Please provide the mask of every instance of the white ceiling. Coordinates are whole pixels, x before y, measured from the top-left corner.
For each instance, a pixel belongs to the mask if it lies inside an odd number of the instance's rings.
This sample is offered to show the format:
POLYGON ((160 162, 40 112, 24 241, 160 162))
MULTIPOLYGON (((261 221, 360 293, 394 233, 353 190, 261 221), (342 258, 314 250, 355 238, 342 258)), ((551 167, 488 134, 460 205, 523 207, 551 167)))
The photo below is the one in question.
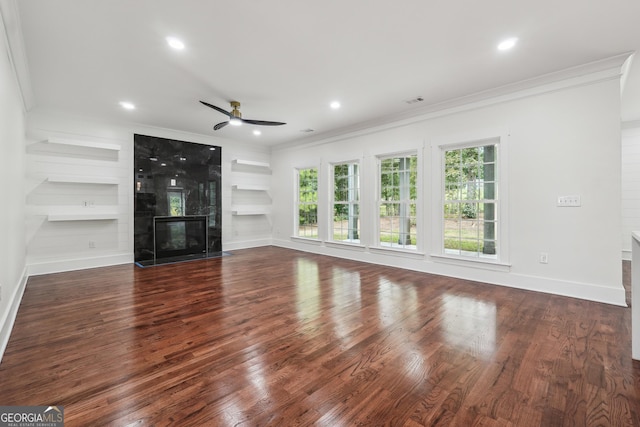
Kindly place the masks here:
MULTIPOLYGON (((508 0, 463 1, 459 0, 323 0, 248 0, 226 1, 184 0, 16 0, 33 96, 33 110, 54 111, 181 130, 268 145, 334 133, 430 108, 435 104, 620 54, 640 49, 640 0, 587 1, 583 0, 542 0, 523 2, 508 0), (213 125, 226 119, 223 115, 198 103, 200 99, 228 110, 231 99, 241 101, 243 118, 288 122, 284 127, 261 127, 262 136, 253 136, 253 126, 229 127, 213 132, 213 125), (495 45, 506 37, 519 37, 519 43, 511 52, 498 52, 495 45), (182 52, 169 49, 165 37, 178 36, 187 46, 182 52), (134 111, 124 111, 117 103, 126 100, 138 106, 134 111), (327 106, 338 99, 343 107, 334 111, 327 106), (404 101, 421 96, 425 101, 409 105, 404 101), (316 130, 312 135, 300 132, 308 128, 316 130)), ((623 120, 640 120, 640 59, 636 59, 623 101, 623 120)))

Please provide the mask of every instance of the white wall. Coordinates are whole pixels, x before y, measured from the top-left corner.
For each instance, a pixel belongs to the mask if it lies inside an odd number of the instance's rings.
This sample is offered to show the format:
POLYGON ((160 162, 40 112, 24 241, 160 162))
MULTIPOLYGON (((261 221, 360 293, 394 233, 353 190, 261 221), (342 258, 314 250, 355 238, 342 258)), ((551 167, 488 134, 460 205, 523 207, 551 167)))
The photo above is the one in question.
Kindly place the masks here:
POLYGON ((628 126, 623 126, 622 133, 621 157, 622 163, 622 242, 623 259, 631 260, 631 250, 632 244, 631 233, 640 231, 640 122, 632 123, 628 126))
POLYGON ((24 120, 23 105, 17 80, 9 58, 2 18, 0 15, 0 181, 2 185, 2 194, 0 206, 0 359, 4 352, 26 281, 25 264, 25 249, 24 234, 25 230, 24 215, 24 199, 23 178, 25 174, 24 135, 24 120))
POLYGON ((480 105, 444 114, 433 114, 417 119, 313 143, 305 147, 290 145, 279 147, 273 153, 274 244, 297 249, 528 289, 617 304, 625 305, 621 276, 620 253, 621 218, 620 207, 620 99, 619 78, 594 78, 593 82, 563 82, 564 88, 555 85, 532 96, 531 92, 492 104, 480 105), (433 222, 439 212, 437 192, 432 183, 438 180, 431 146, 447 140, 463 140, 488 133, 504 134, 508 150, 508 192, 503 199, 508 200, 509 267, 503 268, 483 268, 443 262, 432 256, 439 249, 439 241, 435 241, 433 222), (326 208, 329 196, 328 168, 331 161, 362 159, 362 240, 365 248, 340 247, 322 242, 308 243, 292 238, 294 219, 294 167, 320 166, 320 221, 327 221, 328 215, 326 208), (418 150, 423 172, 419 190, 423 204, 418 238, 422 241, 424 254, 383 254, 373 249, 375 238, 370 229, 375 218, 375 156, 405 150, 418 150), (581 195, 582 206, 577 208, 557 208, 556 201, 559 195, 581 195), (540 252, 548 253, 548 264, 539 263, 540 252))
POLYGON ((252 169, 246 170, 231 165, 233 159, 269 162, 269 151, 264 148, 245 145, 219 138, 164 129, 106 122, 51 113, 29 113, 27 121, 27 161, 26 200, 27 232, 27 262, 29 275, 133 262, 133 137, 135 133, 219 146, 222 146, 223 185, 222 192, 223 250, 271 244, 271 231, 268 210, 266 215, 232 216, 232 203, 247 204, 247 196, 262 198, 259 202, 270 206, 268 191, 232 191, 232 184, 252 183, 257 179, 268 188, 271 172, 265 169, 256 175, 252 169), (61 211, 82 213, 105 212, 116 212, 114 220, 84 221, 48 221, 48 214, 61 211), (114 178, 116 184, 86 184, 50 183, 47 178, 56 175, 114 178), (120 151, 71 146, 61 146, 44 142, 50 138, 104 144, 119 145, 120 151), (92 207, 83 207, 85 201, 92 202, 92 207))

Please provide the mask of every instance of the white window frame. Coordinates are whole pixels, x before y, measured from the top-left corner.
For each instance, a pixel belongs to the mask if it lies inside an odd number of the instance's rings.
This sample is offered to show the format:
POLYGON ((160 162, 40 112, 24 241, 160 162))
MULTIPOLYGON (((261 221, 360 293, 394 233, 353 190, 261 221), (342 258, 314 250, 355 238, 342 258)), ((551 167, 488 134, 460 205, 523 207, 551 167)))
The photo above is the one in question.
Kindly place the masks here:
POLYGON ((508 271, 510 267, 509 258, 509 253, 508 178, 508 131, 493 129, 445 138, 433 141, 432 146, 432 183, 433 211, 431 258, 435 261, 502 271, 508 271), (495 177, 496 185, 496 244, 498 248, 497 258, 469 256, 447 253, 444 248, 444 207, 446 202, 444 185, 445 155, 446 151, 482 146, 494 143, 497 147, 495 177))
MULTIPOLYGON (((320 168, 317 166, 309 166, 305 167, 295 168, 295 190, 294 201, 295 199, 294 208, 294 231, 293 236, 294 238, 318 241, 320 240, 319 219, 318 217, 319 213, 319 200, 320 168), (316 237, 311 237, 298 234, 300 231, 300 215, 299 215, 301 203, 300 198, 300 172, 304 170, 309 170, 314 168, 316 171, 316 198, 315 202, 316 208, 316 237)), ((310 205, 314 203, 306 203, 310 205)))
MULTIPOLYGON (((352 160, 350 161, 343 161, 331 163, 329 176, 331 181, 330 189, 331 193, 329 198, 330 202, 328 218, 329 222, 328 231, 329 229, 328 241, 340 244, 354 244, 359 245, 361 242, 360 237, 361 231, 361 217, 362 213, 361 206, 361 198, 362 196, 360 183, 362 166, 360 162, 356 160, 352 160), (354 238, 349 238, 342 240, 336 240, 334 237, 334 215, 336 203, 343 204, 349 206, 349 212, 355 206, 359 225, 356 229, 357 236, 354 238), (335 183, 335 166, 353 165, 357 167, 357 173, 355 178, 356 182, 352 184, 356 186, 357 194, 355 200, 350 196, 346 202, 336 202, 335 197, 335 192, 336 188, 335 183)), ((347 221, 350 221, 351 215, 350 215, 347 221)), ((348 188, 352 188, 351 184, 348 188)))
POLYGON ((375 233, 372 249, 388 251, 399 251, 418 255, 422 244, 421 240, 424 234, 421 229, 422 228, 421 213, 422 206, 421 201, 421 188, 420 183, 422 175, 422 171, 420 165, 420 155, 418 150, 411 150, 402 152, 382 154, 376 155, 376 169, 375 222, 375 233), (416 226, 416 245, 386 244, 382 243, 380 237, 382 231, 380 228, 380 213, 382 201, 381 198, 382 162, 385 160, 402 157, 412 157, 416 156, 416 198, 415 202, 416 210, 415 216, 416 226))

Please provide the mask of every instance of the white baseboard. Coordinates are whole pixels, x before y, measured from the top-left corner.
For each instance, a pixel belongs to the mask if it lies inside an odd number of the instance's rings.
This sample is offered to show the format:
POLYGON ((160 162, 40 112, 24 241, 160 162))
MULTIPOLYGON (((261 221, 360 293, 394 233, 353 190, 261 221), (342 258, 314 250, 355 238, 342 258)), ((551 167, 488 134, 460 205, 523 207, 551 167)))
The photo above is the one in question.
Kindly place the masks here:
POLYGON ((108 255, 96 257, 60 260, 52 261, 28 263, 27 267, 28 275, 31 276, 54 273, 100 267, 131 263, 135 262, 133 253, 126 253, 124 254, 108 255))
POLYGON ((356 251, 346 249, 342 250, 327 246, 316 241, 308 243, 282 239, 274 239, 272 244, 276 246, 308 252, 393 267, 404 268, 410 270, 496 285, 581 299, 626 307, 626 299, 625 290, 621 282, 617 287, 603 286, 598 284, 577 282, 537 276, 531 276, 509 272, 495 271, 477 268, 462 267, 450 264, 426 261, 426 257, 404 257, 400 259, 396 256, 370 252, 366 250, 356 251))
POLYGON ((26 286, 28 278, 27 273, 27 269, 25 268, 19 282, 9 300, 8 309, 2 319, 0 319, 0 364, 1 362, 8 344, 9 340, 17 314, 26 286))
POLYGON ((631 250, 623 250, 622 253, 622 260, 629 261, 631 260, 631 250))
POLYGON ((223 242, 223 251, 227 251, 243 249, 251 248, 255 247, 268 246, 272 245, 272 238, 262 238, 264 239, 247 240, 243 241, 223 242))

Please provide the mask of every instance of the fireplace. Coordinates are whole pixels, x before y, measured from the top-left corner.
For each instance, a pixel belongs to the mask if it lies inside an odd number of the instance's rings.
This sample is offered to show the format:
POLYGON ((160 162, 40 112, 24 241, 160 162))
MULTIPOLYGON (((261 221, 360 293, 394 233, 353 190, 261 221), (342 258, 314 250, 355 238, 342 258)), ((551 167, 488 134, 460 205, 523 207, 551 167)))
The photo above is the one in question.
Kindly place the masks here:
POLYGON ((154 217, 154 261, 163 260, 173 260, 177 261, 191 259, 204 258, 208 256, 207 216, 203 215, 195 215, 191 216, 158 216, 154 217))
POLYGON ((134 262, 141 267, 177 261, 222 256, 222 195, 221 147, 135 134, 134 139, 134 167, 133 171, 134 213, 134 262))

